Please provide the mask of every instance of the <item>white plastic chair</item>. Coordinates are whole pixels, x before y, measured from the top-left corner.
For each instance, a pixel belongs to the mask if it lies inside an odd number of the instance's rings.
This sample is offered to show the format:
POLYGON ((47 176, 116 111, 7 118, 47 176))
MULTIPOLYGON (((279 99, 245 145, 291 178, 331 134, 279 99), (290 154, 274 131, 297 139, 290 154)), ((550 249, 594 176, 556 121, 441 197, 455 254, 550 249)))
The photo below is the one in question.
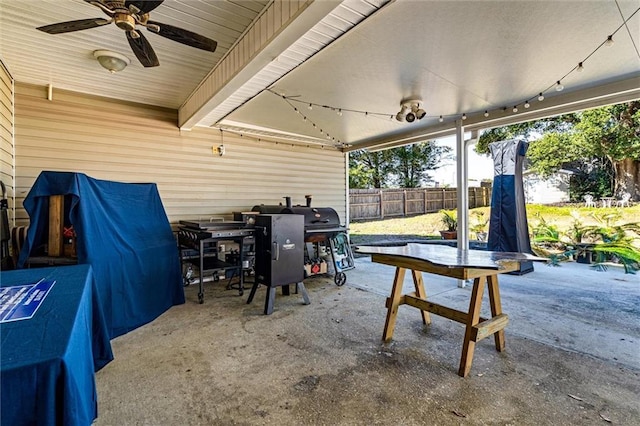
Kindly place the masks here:
POLYGON ((621 199, 617 200, 617 206, 620 207, 624 207, 626 203, 627 208, 628 207, 630 206, 630 199, 631 197, 629 193, 626 193, 622 195, 621 199))
POLYGON ((584 195, 585 207, 596 207, 596 204, 594 200, 592 195, 588 194, 586 195, 584 195))

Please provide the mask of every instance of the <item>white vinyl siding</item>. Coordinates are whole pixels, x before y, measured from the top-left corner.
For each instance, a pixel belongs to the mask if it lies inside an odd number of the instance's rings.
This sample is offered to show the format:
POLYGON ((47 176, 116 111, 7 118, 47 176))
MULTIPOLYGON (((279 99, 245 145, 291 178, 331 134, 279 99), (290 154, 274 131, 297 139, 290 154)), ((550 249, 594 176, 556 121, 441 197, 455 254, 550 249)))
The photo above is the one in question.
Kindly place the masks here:
MULTIPOLYGON (((231 220, 233 211, 247 211, 257 204, 284 203, 283 196, 291 196, 294 204, 305 204, 304 194, 313 194, 313 206, 335 208, 344 224, 346 220, 345 154, 330 147, 324 148, 273 141, 263 141, 209 128, 197 128, 191 131, 180 131, 177 126, 177 111, 152 106, 129 103, 54 89, 52 102, 46 99, 46 87, 22 84, 16 84, 16 172, 17 202, 19 207, 39 173, 44 170, 81 172, 98 179, 126 182, 156 182, 170 221, 175 224, 180 220, 208 219, 217 215, 231 220), (223 142, 226 154, 221 157, 214 151, 223 142)), ((24 224, 29 220, 26 212, 20 208, 16 213, 19 223, 24 224)))
POLYGON ((13 196, 14 192, 14 109, 13 80, 7 69, 2 61, 0 61, 0 179, 5 185, 7 193, 9 225, 13 226, 14 208, 14 200, 13 196))

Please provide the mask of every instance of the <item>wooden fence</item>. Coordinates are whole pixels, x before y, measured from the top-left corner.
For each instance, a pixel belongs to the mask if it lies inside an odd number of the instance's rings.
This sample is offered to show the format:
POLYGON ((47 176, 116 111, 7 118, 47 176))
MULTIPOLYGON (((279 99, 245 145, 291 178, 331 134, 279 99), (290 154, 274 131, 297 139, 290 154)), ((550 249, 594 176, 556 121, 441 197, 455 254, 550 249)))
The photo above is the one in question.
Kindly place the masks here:
MULTIPOLYGON (((352 221, 360 220, 381 219, 391 217, 401 217, 436 212, 442 209, 455 209, 457 205, 457 188, 413 188, 409 189, 350 189, 350 217, 352 221)), ((469 187, 469 208, 489 206, 491 201, 491 187, 469 187)))

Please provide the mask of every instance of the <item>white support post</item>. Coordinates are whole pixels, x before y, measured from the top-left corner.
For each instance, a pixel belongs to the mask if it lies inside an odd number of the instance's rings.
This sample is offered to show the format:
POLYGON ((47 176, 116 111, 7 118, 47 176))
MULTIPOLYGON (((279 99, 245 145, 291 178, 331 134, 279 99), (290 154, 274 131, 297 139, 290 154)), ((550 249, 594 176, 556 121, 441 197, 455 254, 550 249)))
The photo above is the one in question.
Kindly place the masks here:
POLYGON ((350 223, 350 196, 349 173, 349 152, 344 152, 344 158, 345 166, 344 164, 345 178, 345 194, 346 198, 345 209, 345 225, 348 230, 350 223))
MULTIPOLYGON (((469 227, 468 198, 468 166, 467 145, 464 139, 464 128, 461 120, 456 120, 456 131, 457 185, 457 247, 459 251, 465 251, 469 249, 469 242, 468 231, 469 227)), ((463 288, 465 285, 465 280, 458 280, 458 287, 463 288)))

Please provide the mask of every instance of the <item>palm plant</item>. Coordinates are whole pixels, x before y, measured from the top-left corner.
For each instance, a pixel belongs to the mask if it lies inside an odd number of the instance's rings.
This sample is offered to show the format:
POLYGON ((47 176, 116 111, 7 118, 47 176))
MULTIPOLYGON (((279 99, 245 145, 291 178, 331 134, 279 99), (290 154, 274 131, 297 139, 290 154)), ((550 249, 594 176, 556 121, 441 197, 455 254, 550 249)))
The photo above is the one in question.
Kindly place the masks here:
POLYGON ((626 273, 634 273, 640 269, 640 247, 634 246, 633 234, 640 236, 640 223, 615 224, 620 214, 615 212, 602 215, 591 213, 599 224, 584 226, 578 212, 572 212, 573 220, 571 227, 565 232, 560 232, 556 226, 546 222, 542 215, 535 215, 538 223, 531 228, 533 248, 538 254, 549 258, 552 264, 557 265, 559 261, 587 255, 594 253, 596 258, 593 267, 606 271, 606 260, 614 260, 623 265, 626 273))
POLYGON ((457 231, 457 214, 456 210, 446 210, 442 209, 444 210, 440 210, 441 218, 442 223, 444 224, 448 231, 457 231))

